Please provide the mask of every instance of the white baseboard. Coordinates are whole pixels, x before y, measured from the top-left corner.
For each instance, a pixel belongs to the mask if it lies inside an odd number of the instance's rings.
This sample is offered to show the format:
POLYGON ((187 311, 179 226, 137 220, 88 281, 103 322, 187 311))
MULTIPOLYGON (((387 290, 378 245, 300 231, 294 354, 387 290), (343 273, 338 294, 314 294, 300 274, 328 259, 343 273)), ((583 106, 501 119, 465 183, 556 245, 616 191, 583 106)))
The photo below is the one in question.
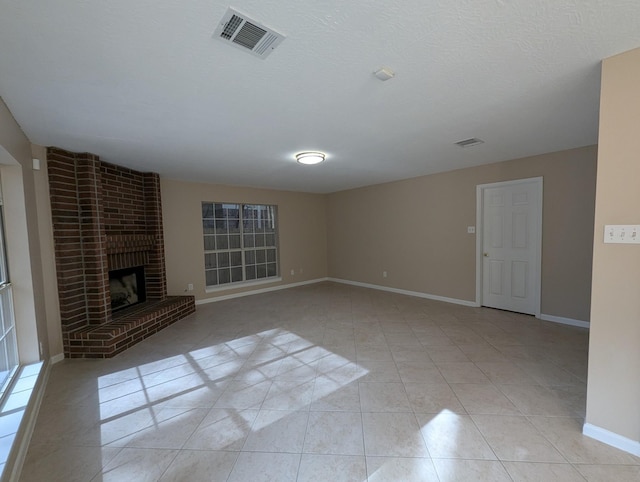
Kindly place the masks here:
POLYGON ((50 364, 52 365, 60 362, 64 360, 65 357, 63 352, 59 354, 55 355, 50 358, 50 364))
POLYGON ((568 325, 585 328, 590 328, 590 323, 588 322, 574 319, 557 316, 544 314, 540 314, 540 318, 541 320, 553 322, 568 325))
POLYGON ((355 286, 379 290, 389 292, 410 296, 445 302, 460 305, 472 307, 478 307, 479 305, 474 301, 470 301, 451 298, 419 292, 412 291, 377 285, 329 277, 328 280, 333 282, 355 286))
POLYGON ((330 279, 325 277, 306 281, 281 285, 236 293, 203 299, 194 301, 196 305, 200 305, 210 303, 232 299, 253 295, 276 291, 295 287, 319 283, 330 279))
POLYGON ((583 434, 594 439, 634 455, 640 457, 640 442, 625 437, 589 423, 585 423, 583 426, 583 434))

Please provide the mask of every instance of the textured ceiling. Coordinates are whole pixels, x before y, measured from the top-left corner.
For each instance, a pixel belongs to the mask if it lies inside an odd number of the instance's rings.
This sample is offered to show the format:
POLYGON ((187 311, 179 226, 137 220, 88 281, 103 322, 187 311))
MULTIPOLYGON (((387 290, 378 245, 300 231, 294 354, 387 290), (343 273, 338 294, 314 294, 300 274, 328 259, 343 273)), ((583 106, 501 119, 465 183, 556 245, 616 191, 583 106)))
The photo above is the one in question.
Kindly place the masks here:
POLYGON ((327 192, 597 143, 600 59, 640 46, 640 1, 634 0, 415 0, 374 2, 362 0, 237 0, 232 2, 215 0, 115 0, 103 1, 0 0, 0 94, 33 143, 96 153, 104 160, 178 179, 316 192, 327 192), (286 40, 264 61, 211 37, 229 5, 287 36, 286 40), (316 166, 298 166, 292 157, 296 151, 319 149, 328 153, 327 162, 316 166), (395 70, 396 77, 384 83, 371 73, 383 65, 395 70), (470 137, 480 137, 486 144, 464 150, 452 143, 470 137))

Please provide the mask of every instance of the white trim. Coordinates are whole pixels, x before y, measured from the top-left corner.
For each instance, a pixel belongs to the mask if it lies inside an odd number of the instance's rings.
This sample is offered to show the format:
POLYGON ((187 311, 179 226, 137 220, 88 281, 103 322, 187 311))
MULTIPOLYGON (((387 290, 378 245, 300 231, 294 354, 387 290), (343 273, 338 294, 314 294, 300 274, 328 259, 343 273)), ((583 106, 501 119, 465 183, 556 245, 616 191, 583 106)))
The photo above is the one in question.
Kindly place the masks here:
POLYGON ((287 284, 254 290, 208 298, 195 301, 195 305, 200 305, 210 303, 232 299, 258 294, 281 290, 285 289, 327 281, 330 279, 325 277, 301 282, 287 284))
POLYGON ((483 201, 483 192, 480 185, 476 185, 476 190, 476 297, 475 299, 478 306, 482 305, 483 273, 483 255, 482 257, 483 249, 483 201))
POLYGON ((558 323, 568 325, 590 329, 590 323, 586 321, 552 315, 540 314, 540 319, 546 321, 558 323))
MULTIPOLYGON (((21 428, 16 436, 18 444, 12 448, 4 468, 11 469, 11 473, 6 480, 14 481, 19 479, 28 450, 44 395, 50 372, 51 363, 45 363, 43 369, 40 373, 38 383, 37 381, 32 393, 21 423, 21 428)), ((7 472, 5 472, 1 475, 7 476, 7 472)))
POLYGON ((640 442, 631 439, 589 423, 585 423, 583 426, 583 434, 589 437, 634 455, 640 457, 640 442))
POLYGON ((64 360, 65 356, 64 357, 64 353, 60 353, 56 355, 55 355, 50 358, 50 363, 51 365, 56 364, 64 360))
POLYGON ((473 301, 463 300, 425 293, 406 290, 383 286, 341 279, 328 277, 328 281, 344 284, 390 292, 410 296, 445 302, 460 305, 472 307, 478 307, 479 305, 473 301))
POLYGON ((537 183, 539 190, 538 197, 537 235, 536 266, 537 266, 534 299, 534 309, 536 318, 541 318, 541 282, 542 260, 543 196, 544 194, 543 185, 543 176, 536 177, 476 185, 476 306, 482 306, 482 297, 483 275, 482 269, 483 247, 483 193, 484 189, 526 183, 537 183))
POLYGON ((233 283, 229 283, 221 285, 206 287, 205 290, 206 293, 213 293, 232 289, 241 288, 272 283, 281 282, 283 277, 279 276, 277 277, 271 277, 263 279, 252 281, 244 281, 233 283))

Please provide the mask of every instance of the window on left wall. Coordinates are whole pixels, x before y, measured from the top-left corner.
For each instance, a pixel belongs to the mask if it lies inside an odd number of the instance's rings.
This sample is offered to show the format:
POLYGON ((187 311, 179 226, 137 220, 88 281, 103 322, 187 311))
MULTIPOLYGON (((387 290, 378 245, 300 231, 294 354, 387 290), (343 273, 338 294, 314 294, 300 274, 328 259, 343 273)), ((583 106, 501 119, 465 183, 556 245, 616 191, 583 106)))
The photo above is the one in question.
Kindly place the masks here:
POLYGON ((202 212, 204 247, 204 256, 206 287, 211 288, 237 283, 265 280, 279 277, 278 262, 277 212, 276 206, 270 205, 202 202, 202 212))
POLYGON ((18 356, 15 323, 12 299, 12 289, 10 281, 5 247, 4 224, 2 194, 0 189, 0 399, 2 398, 18 366, 18 356))

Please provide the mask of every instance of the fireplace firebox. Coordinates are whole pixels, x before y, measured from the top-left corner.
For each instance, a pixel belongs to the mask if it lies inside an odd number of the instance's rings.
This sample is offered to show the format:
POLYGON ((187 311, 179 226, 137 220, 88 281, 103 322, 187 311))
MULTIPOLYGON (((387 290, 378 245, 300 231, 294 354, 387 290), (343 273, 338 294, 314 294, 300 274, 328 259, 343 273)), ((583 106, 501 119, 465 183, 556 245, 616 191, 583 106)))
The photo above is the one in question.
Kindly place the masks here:
POLYGON ((143 266, 135 267, 109 271, 109 281, 112 312, 124 309, 143 302, 146 300, 146 296, 144 270, 143 266))

